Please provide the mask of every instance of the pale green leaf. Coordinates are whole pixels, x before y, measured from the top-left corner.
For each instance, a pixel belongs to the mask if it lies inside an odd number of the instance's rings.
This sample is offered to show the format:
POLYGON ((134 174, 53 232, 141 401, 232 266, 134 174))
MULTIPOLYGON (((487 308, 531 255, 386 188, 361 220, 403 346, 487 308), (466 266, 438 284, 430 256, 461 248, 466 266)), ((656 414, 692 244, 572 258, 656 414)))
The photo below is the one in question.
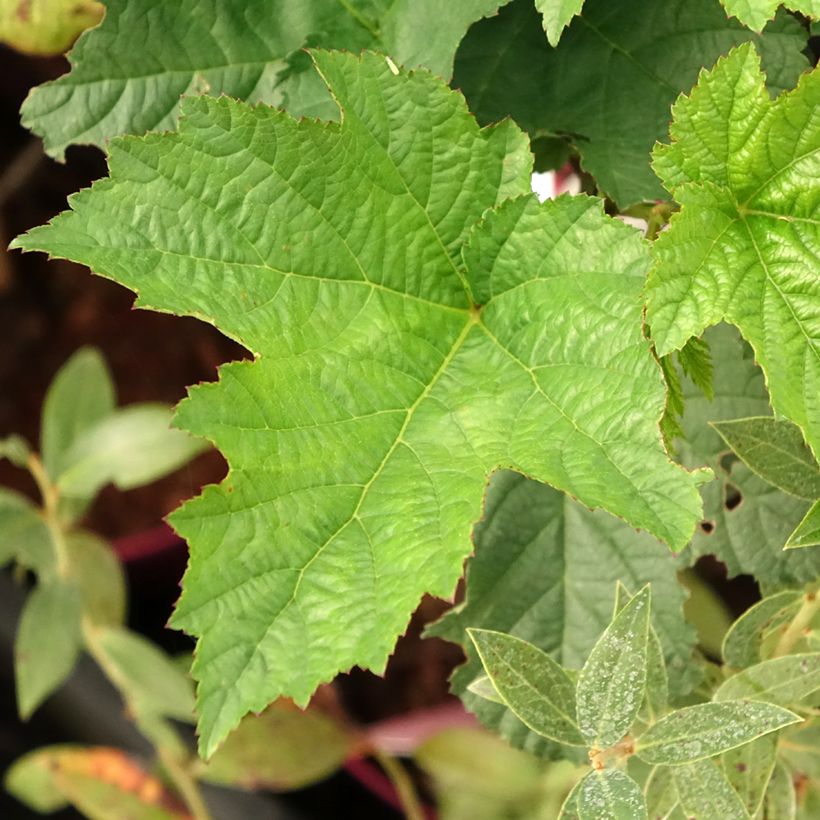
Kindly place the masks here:
POLYGON ((800 722, 801 718, 786 709, 766 703, 750 701, 729 701, 720 703, 705 703, 680 709, 666 716, 646 730, 637 741, 635 752, 645 762, 656 765, 675 765, 692 762, 715 756, 789 725, 800 722))
POLYGON ((43 405, 40 436, 41 455, 46 471, 54 481, 66 467, 66 454, 82 433, 111 414, 115 410, 116 400, 114 385, 108 368, 101 354, 96 348, 84 347, 75 352, 56 374, 48 389, 43 405))
POLYGON ((820 546, 820 499, 811 506, 795 529, 789 536, 784 547, 788 549, 805 547, 820 546))
POLYGON ((21 615, 15 640, 14 657, 18 711, 23 719, 28 719, 41 703, 60 686, 73 670, 81 649, 82 637, 80 624, 81 604, 79 591, 73 583, 54 579, 37 585, 27 599, 21 615))
POLYGON ((32 752, 18 759, 7 770, 4 777, 3 785, 8 793, 33 810, 43 814, 51 813, 68 806, 68 801, 54 781, 54 776, 48 762, 48 754, 57 750, 70 751, 77 747, 63 746, 59 747, 54 746, 32 752))
POLYGON ((712 423, 714 427, 732 450, 753 472, 769 483, 790 494, 804 499, 813 500, 820 497, 820 468, 810 450, 806 446, 799 428, 790 422, 776 420, 770 416, 764 416, 712 423))
POLYGON ((13 434, 0 439, 0 459, 6 459, 16 466, 23 468, 27 467, 31 453, 31 448, 24 437, 13 434))
POLYGON ((467 690, 472 693, 486 700, 506 706, 505 702, 498 693, 488 675, 481 675, 468 685, 467 690))
POLYGON ((757 53, 751 45, 742 45, 702 75, 689 97, 681 97, 673 107, 672 144, 658 146, 654 153, 654 168, 682 208, 654 244, 655 263, 647 284, 647 317, 659 354, 664 355, 723 319, 736 325, 751 344, 764 371, 775 410, 801 426, 811 447, 820 447, 820 346, 817 341, 820 324, 820 280, 816 275, 820 245, 820 184, 820 116, 820 70, 804 74, 796 89, 772 101, 766 91, 757 53))
POLYGON ((656 766, 652 770, 645 784, 644 795, 648 815, 651 820, 667 820, 679 804, 678 796, 673 777, 672 768, 667 766, 656 766))
POLYGON ((798 611, 803 601, 802 593, 797 590, 785 590, 762 599, 751 607, 738 618, 724 637, 722 648, 722 655, 725 663, 741 669, 756 664, 761 660, 760 650, 765 634, 775 631, 790 621, 798 611))
POLYGON ((580 13, 585 0, 535 0, 535 6, 542 16, 542 24, 550 45, 557 46, 563 31, 573 18, 580 13))
POLYGON ((204 442, 171 427, 172 410, 164 405, 148 404, 136 404, 118 410, 85 430, 75 441, 65 454, 61 471, 57 477, 57 487, 64 496, 76 498, 91 498, 107 483, 112 483, 123 491, 147 484, 181 467, 207 446, 204 442))
POLYGON ((579 808, 578 804, 580 789, 583 779, 578 781, 569 793, 562 804, 558 820, 580 820, 579 808))
POLYGON ((39 510, 25 497, 9 489, 0 488, 0 566, 14 559, 25 567, 35 570, 41 577, 51 574, 54 569, 56 558, 51 534, 39 510))
POLYGON ((80 33, 99 22, 103 14, 103 6, 95 0, 0 0, 0 40, 18 50, 26 53, 45 56, 61 55, 69 48, 80 33))
POLYGON ((219 384, 198 386, 178 409, 177 424, 216 442, 232 466, 228 478, 173 515, 173 525, 191 542, 191 560, 174 623, 201 637, 196 658, 203 749, 210 752, 243 715, 286 693, 303 704, 319 683, 354 664, 379 671, 423 592, 448 596, 459 576, 488 473, 502 464, 550 482, 591 506, 602 506, 679 547, 687 541, 700 511, 695 477, 669 462, 656 429, 664 400, 663 382, 642 332, 640 294, 646 262, 646 248, 636 231, 603 215, 600 201, 581 197, 538 204, 533 196, 519 197, 484 215, 499 201, 530 188, 531 159, 524 136, 509 122, 481 132, 458 96, 426 72, 398 73, 381 57, 315 52, 314 57, 345 114, 341 125, 304 120, 226 99, 189 98, 180 132, 111 144, 112 177, 72 199, 73 210, 16 242, 77 260, 140 291, 140 305, 207 318, 258 355, 256 359, 223 367, 219 384))
POLYGON ((675 560, 666 547, 644 533, 640 534, 608 514, 590 511, 563 494, 511 471, 493 475, 485 500, 484 515, 473 531, 475 554, 467 566, 466 599, 426 632, 464 645, 470 661, 456 671, 452 686, 481 721, 516 745, 539 754, 553 755, 555 748, 547 748, 543 739, 529 730, 508 710, 464 691, 482 671, 465 629, 475 627, 511 633, 541 647, 565 667, 580 668, 611 619, 617 580, 633 591, 650 582, 656 596, 652 610, 653 629, 658 633, 670 675, 669 686, 674 697, 688 693, 697 681, 699 670, 691 657, 696 635, 683 619, 685 591, 677 581, 675 560))
POLYGON ((666 0, 650 4, 626 0, 586 0, 582 11, 565 31, 557 48, 551 48, 545 39, 541 19, 530 0, 518 0, 501 9, 499 15, 477 23, 469 31, 457 52, 453 84, 464 92, 469 106, 483 124, 510 116, 534 137, 564 135, 580 154, 582 167, 592 175, 599 188, 623 207, 638 201, 668 198, 649 164, 654 142, 667 138, 670 107, 680 93, 689 91, 700 71, 736 45, 752 40, 759 44, 772 90, 791 89, 808 64, 802 52, 806 44, 806 30, 785 12, 758 37, 735 20, 729 20, 717 0, 666 0))
POLYGON ((539 734, 560 743, 582 746, 584 741, 575 718, 575 687, 565 671, 545 652, 521 639, 488 630, 470 629, 469 633, 495 690, 518 718, 526 725, 539 734))
POLYGON ((672 771, 682 808, 687 817, 703 820, 749 820, 749 814, 740 798, 724 775, 721 769, 714 761, 702 760, 688 764, 674 767, 672 771))
POLYGON ((750 817, 755 818, 761 806, 777 760, 777 735, 773 733, 762 737, 726 753, 722 757, 721 762, 726 779, 740 798, 750 817))
POLYGON ((820 2, 815 0, 776 0, 721 0, 727 14, 735 17, 754 31, 761 31, 768 21, 774 17, 776 11, 781 4, 790 9, 815 18, 820 17, 820 2))
POLYGON ((792 705, 820 689, 820 653, 808 653, 806 654, 795 654, 763 661, 740 672, 726 680, 713 696, 715 701, 746 699, 764 701, 784 706, 792 705))
POLYGON ((182 95, 207 93, 284 106, 297 115, 332 117, 337 109, 302 50, 307 44, 356 52, 368 48, 388 53, 396 63, 414 67, 424 66, 449 78, 455 49, 471 22, 496 11, 503 0, 464 0, 443 5, 435 0, 210 0, 107 0, 104 23, 81 38, 69 56, 71 72, 33 90, 22 108, 23 123, 44 139, 47 152, 61 159, 68 145, 89 143, 101 146, 114 136, 175 129, 182 95))
POLYGON ((351 748, 353 737, 341 724, 316 709, 301 710, 287 702, 276 702, 260 714, 245 717, 207 764, 203 764, 196 774, 208 782, 250 789, 266 788, 276 791, 299 789, 328 777, 343 764, 351 748))
POLYGON ((631 599, 616 615, 594 646, 580 674, 576 691, 578 724, 589 745, 603 750, 621 739, 629 730, 637 715, 644 697, 647 672, 647 651, 651 598, 648 585, 631 599))
POLYGON ((580 820, 647 820, 646 807, 639 786, 625 773, 617 769, 606 769, 602 771, 590 771, 579 784, 577 794, 577 809, 580 820))
POLYGON ((75 531, 66 534, 65 538, 71 575, 79 588, 83 613, 93 624, 117 626, 124 622, 126 611, 126 583, 122 567, 111 545, 88 531, 75 531))
POLYGON ((775 767, 769 782, 764 801, 764 817, 768 820, 793 820, 796 816, 796 794, 793 779, 787 768, 782 763, 778 762, 775 767))

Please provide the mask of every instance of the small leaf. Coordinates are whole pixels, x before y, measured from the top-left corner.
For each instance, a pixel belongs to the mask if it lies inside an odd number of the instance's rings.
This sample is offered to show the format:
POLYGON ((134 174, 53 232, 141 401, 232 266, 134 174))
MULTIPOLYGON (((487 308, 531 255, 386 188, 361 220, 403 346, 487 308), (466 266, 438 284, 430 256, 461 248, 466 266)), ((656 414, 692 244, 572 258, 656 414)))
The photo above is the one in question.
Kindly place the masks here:
POLYGON ((544 652, 526 641, 501 633, 486 630, 470 629, 468 632, 477 650, 487 673, 497 693, 520 720, 536 732, 547 738, 570 745, 584 745, 584 740, 575 721, 575 694, 572 682, 560 665, 544 652))
POLYGON ((347 757, 353 738, 341 725, 313 707, 303 711, 286 701, 277 701, 260 714, 246 716, 207 764, 203 764, 199 774, 205 781, 250 789, 266 788, 277 791, 298 789, 324 779, 338 769, 347 757))
POLYGON ((679 802, 671 767, 665 766, 657 766, 652 769, 645 785, 644 794, 648 816, 654 820, 666 820, 672 813, 679 802))
POLYGON ((784 706, 795 704, 820 688, 820 653, 788 655, 764 661, 741 671, 724 682, 713 696, 714 701, 719 702, 731 700, 746 699, 766 702, 784 706))
POLYGON ((42 579, 53 573, 56 560, 51 534, 39 510, 25 497, 11 490, 0 488, 0 567, 13 559, 26 567, 36 571, 42 579))
POLYGON ((0 459, 6 459, 16 466, 23 468, 27 466, 31 453, 31 449, 27 441, 21 436, 14 434, 0 439, 0 459))
POLYGON ((743 668, 754 665, 761 660, 760 649, 765 634, 790 621, 801 605, 803 600, 802 592, 796 590, 785 590, 760 600, 740 616, 729 629, 724 638, 722 648, 722 655, 726 664, 739 668, 743 668))
POLYGON ((606 748, 614 744, 626 734, 634 721, 643 700, 647 674, 647 651, 650 605, 649 587, 645 587, 621 609, 599 639, 582 669, 576 692, 578 723, 588 742, 599 748, 606 748))
POLYGON ((820 497, 820 469, 810 449, 806 446, 800 428, 788 421, 775 419, 769 415, 728 421, 712 422, 713 426, 732 450, 750 469, 767 482, 792 495, 810 500, 820 497))
POLYGON ((496 690, 490 678, 486 675, 481 675, 468 685, 467 690, 480 697, 486 700, 506 706, 506 704, 496 690))
POLYGON ((671 713, 653 725, 638 739, 635 749, 636 754, 647 763, 674 765, 692 762, 715 756, 786 726, 801 722, 801 718, 788 710, 770 704, 743 700, 718 703, 706 703, 684 708, 671 713))
POLYGON ((600 771, 591 771, 580 782, 577 793, 577 809, 580 820, 646 820, 647 815, 643 796, 637 783, 625 773, 617 769, 607 769, 600 771))
POLYGON ((789 537, 785 545, 786 549, 816 546, 820 545, 820 500, 816 500, 810 508, 796 528, 789 537))
POLYGON ((723 771, 729 783, 741 799, 750 817, 755 817, 762 804, 766 790, 776 762, 777 742, 777 735, 772 733, 725 753, 722 758, 723 771))
POLYGON ((65 454, 63 470, 56 479, 60 492, 71 497, 92 497, 109 481, 123 491, 149 483, 179 468, 208 446, 205 442, 171 427, 172 410, 162 405, 140 404, 120 409, 85 430, 65 454))
POLYGON ((78 658, 82 643, 80 594, 75 584, 59 579, 39 583, 29 595, 20 618, 15 644, 15 668, 18 708, 21 718, 27 719, 43 701, 69 676, 78 658))
POLYGON ((797 803, 796 792, 793 779, 787 768, 779 761, 775 766, 767 788, 764 800, 764 817, 768 820, 795 820, 797 809, 797 803))
POLYGON ((116 399, 114 385, 108 368, 101 354, 96 348, 84 347, 74 353, 56 374, 47 391, 43 406, 41 423, 40 446, 44 467, 51 478, 56 479, 66 466, 64 460, 67 452, 81 434, 93 425, 110 415, 115 409, 116 399))
POLYGON ((672 770, 681 806, 686 816, 700 820, 749 820, 749 815, 740 798, 730 784, 717 764, 710 760, 702 760, 684 765, 675 766, 672 770))

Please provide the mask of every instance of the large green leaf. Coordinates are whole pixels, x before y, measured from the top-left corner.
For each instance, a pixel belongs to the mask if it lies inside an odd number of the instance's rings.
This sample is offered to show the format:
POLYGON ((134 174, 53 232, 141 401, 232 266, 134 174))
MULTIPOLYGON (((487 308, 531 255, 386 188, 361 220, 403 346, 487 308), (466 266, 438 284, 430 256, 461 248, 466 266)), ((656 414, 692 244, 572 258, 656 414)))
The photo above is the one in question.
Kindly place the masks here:
POLYGON ((751 40, 760 44, 772 89, 791 89, 808 62, 802 54, 807 34, 797 21, 783 14, 759 37, 726 16, 717 0, 667 0, 648 4, 626 0, 586 0, 581 13, 565 31, 557 48, 550 48, 544 37, 541 20, 530 0, 518 0, 502 9, 497 17, 478 22, 467 34, 455 58, 454 85, 464 91, 468 104, 482 123, 498 121, 509 114, 534 137, 564 134, 579 152, 584 169, 593 175, 599 187, 622 206, 644 199, 658 199, 667 196, 650 167, 650 154, 655 141, 667 138, 670 107, 680 93, 688 91, 697 79, 698 71, 738 44, 751 40))
POLYGON ((755 48, 744 44, 703 75, 689 97, 683 97, 673 106, 672 143, 656 148, 653 167, 683 208, 654 245, 656 260, 647 284, 647 318, 659 353, 664 355, 723 319, 735 324, 753 347, 767 379, 773 408, 802 427, 812 449, 820 447, 820 298, 820 279, 816 274, 820 249, 820 115, 820 70, 803 75, 797 88, 773 101, 768 97, 755 48))
POLYGON ((23 123, 43 138, 47 152, 61 159, 68 144, 89 143, 102 146, 112 136, 175 128, 181 95, 207 93, 283 105, 296 114, 332 117, 336 107, 301 49, 308 44, 357 52, 364 47, 382 51, 409 67, 424 66, 449 78, 456 48, 471 22, 496 11, 502 0, 461 0, 443 5, 431 0, 182 0, 106 0, 106 17, 100 26, 84 35, 70 55, 72 72, 34 90, 22 108, 23 123))
POLYGON ((510 123, 480 132, 459 96, 426 72, 400 73, 382 57, 316 52, 315 59, 345 114, 341 126, 306 120, 225 99, 188 99, 180 133, 119 141, 111 145, 111 178, 72 198, 73 210, 16 241, 18 246, 67 256, 140 291, 140 305, 206 318, 256 353, 256 360, 223 367, 219 384, 197 387, 178 410, 177 424, 218 444, 232 466, 228 478, 173 515, 173 524, 191 543, 192 556, 174 623, 200 637, 197 657, 203 750, 210 752, 246 711, 260 709, 283 693, 304 703, 318 683, 355 663, 379 671, 423 592, 449 596, 460 573, 488 473, 505 465, 550 482, 592 506, 602 506, 679 547, 687 542, 700 511, 695 477, 669 462, 656 429, 665 399, 661 376, 641 331, 641 296, 646 250, 636 231, 603 215, 600 202, 582 197, 539 205, 532 195, 510 200, 475 226, 489 206, 529 188, 531 163, 525 137, 510 123))
POLYGON ((737 17, 743 24, 756 31, 761 31, 768 21, 772 19, 778 7, 782 4, 788 8, 811 17, 820 17, 820 2, 816 0, 786 0, 785 4, 782 0, 721 0, 728 14, 737 17))
POLYGON ((539 646, 565 666, 579 669, 611 618, 617 580, 633 591, 650 582, 654 592, 652 622, 661 640, 670 675, 669 686, 675 696, 690 691, 698 674, 691 657, 696 635, 683 619, 684 590, 676 579, 675 560, 667 548, 646 534, 640 534, 605 512, 592 512, 551 488, 510 471, 493 475, 486 497, 483 519, 474 528, 475 555, 468 564, 466 600, 426 632, 462 644, 471 660, 455 672, 453 687, 482 721, 515 744, 540 753, 548 751, 538 737, 517 720, 510 711, 464 691, 482 670, 466 638, 466 628, 475 627, 508 632, 539 646))

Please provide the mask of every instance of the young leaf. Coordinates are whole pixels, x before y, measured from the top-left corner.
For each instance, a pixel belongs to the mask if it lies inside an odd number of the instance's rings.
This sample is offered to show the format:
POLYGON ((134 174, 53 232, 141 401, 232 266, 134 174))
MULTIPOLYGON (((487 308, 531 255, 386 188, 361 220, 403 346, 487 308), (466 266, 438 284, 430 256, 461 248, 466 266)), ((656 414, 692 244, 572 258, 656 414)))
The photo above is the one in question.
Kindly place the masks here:
POLYGON ((718 701, 745 699, 761 701, 786 706, 794 704, 816 691, 820 688, 820 653, 789 655, 764 661, 741 671, 724 682, 714 695, 713 700, 718 701))
POLYGON ((669 685, 673 696, 688 694, 698 680, 699 670, 692 657, 696 633, 683 619, 684 590, 678 582, 675 558, 666 547, 645 533, 639 533, 605 512, 592 512, 560 492, 507 470, 493 475, 486 495, 483 516, 472 532, 476 552, 467 565, 466 599, 425 633, 463 644, 470 661, 456 671, 451 685, 483 724, 495 730, 514 745, 541 754, 551 754, 542 738, 529 730, 508 710, 464 691, 482 670, 466 634, 466 628, 477 627, 513 634, 545 650, 564 667, 580 668, 612 617, 612 596, 618 580, 634 591, 651 582, 655 599, 652 609, 652 623, 659 636, 670 675, 669 685))
POLYGON ((726 753, 722 756, 722 767, 727 780, 742 801, 750 817, 755 818, 762 804, 776 762, 777 742, 777 735, 773 733, 760 738, 726 753))
POLYGON ((631 599, 615 616, 594 647, 581 672, 576 690, 578 725, 589 744, 600 749, 605 749, 617 742, 628 732, 637 715, 644 697, 647 672, 647 650, 651 594, 648 585, 631 599))
POLYGON ((779 421, 769 416, 716 422, 712 425, 735 453, 751 470, 767 482, 792 495, 810 500, 820 497, 820 468, 811 452, 806 446, 799 428, 787 421, 779 421))
POLYGON ((659 146, 654 153, 654 169, 683 208, 655 243, 655 263, 647 283, 647 319, 660 356, 682 346, 690 337, 700 335, 706 327, 724 319, 736 325, 751 344, 766 376, 774 409, 801 426, 812 449, 820 447, 820 407, 814 399, 820 387, 820 350, 814 328, 819 317, 820 281, 815 274, 819 238, 816 215, 820 202, 816 145, 820 142, 820 124, 815 115, 820 98, 820 71, 804 74, 795 90, 772 101, 766 90, 758 56, 751 45, 742 45, 703 74, 690 96, 680 98, 673 108, 672 144, 659 146))
POLYGON ((540 206, 532 195, 511 200, 474 227, 488 207, 529 187, 531 166, 525 138, 509 123, 480 132, 458 96, 425 72, 398 73, 383 58, 318 52, 313 56, 345 113, 341 125, 318 123, 225 99, 189 98, 179 133, 124 141, 111 146, 112 178, 73 198, 73 210, 18 241, 18 245, 68 255, 140 291, 140 304, 205 317, 258 354, 257 360, 223 367, 220 384, 197 387, 178 410, 177 424, 218 444, 233 468, 227 479, 175 513, 172 523, 191 542, 192 558, 173 624, 201 637, 197 654, 202 748, 209 753, 243 715, 286 693, 303 704, 320 682, 355 663, 379 671, 422 593, 450 594, 469 546, 468 535, 488 473, 503 463, 552 483, 592 506, 603 506, 680 547, 687 541, 700 510, 695 477, 668 462, 655 426, 664 402, 663 384, 641 329, 640 294, 646 251, 634 230, 604 216, 598 200, 565 198, 540 206))
POLYGON ((25 101, 21 114, 24 125, 43 137, 47 152, 60 160, 70 143, 103 145, 114 136, 175 129, 181 95, 205 93, 285 105, 292 113, 326 117, 336 112, 333 102, 301 50, 308 44, 359 52, 363 47, 383 51, 408 68, 422 66, 449 78, 456 47, 471 23, 496 11, 502 0, 461 0, 443 5, 432 0, 396 0, 383 4, 380 20, 373 18, 378 6, 365 0, 306 3, 302 0, 274 0, 270 3, 239 0, 106 0, 106 13, 102 24, 82 37, 70 55, 71 73, 36 88, 25 101))
POLYGON ((786 726, 800 722, 801 718, 788 710, 766 703, 740 700, 717 703, 705 703, 680 709, 666 716, 646 730, 636 742, 635 752, 645 762, 656 765, 675 765, 693 762, 715 756, 786 726))
POLYGON ((797 805, 796 794, 793 779, 787 768, 779 761, 775 766, 766 791, 764 802, 764 817, 768 820, 792 820, 796 817, 797 805))
POLYGON ((63 683, 72 671, 80 652, 82 639, 80 624, 81 615, 80 594, 75 585, 59 578, 39 583, 30 594, 22 611, 15 641, 15 669, 18 710, 22 719, 28 719, 40 704, 63 683))
POLYGON ((788 8, 811 17, 820 17, 820 3, 816 0, 788 0, 784 4, 782 0, 721 0, 727 14, 735 17, 754 31, 761 31, 768 21, 771 20, 779 6, 783 4, 788 8))
POLYGON ((564 670, 546 653, 525 641, 501 633, 484 630, 472 629, 468 633, 478 652, 487 673, 496 691, 517 717, 534 731, 559 743, 583 746, 584 741, 575 718, 575 688, 564 670))
POLYGON ((543 133, 567 135, 580 155, 583 167, 602 190, 622 207, 640 201, 667 197, 649 164, 654 142, 666 139, 670 107, 680 93, 690 90, 700 70, 740 43, 754 40, 760 46, 772 90, 791 89, 808 63, 801 52, 806 46, 806 31, 785 12, 758 37, 734 20, 728 19, 716 0, 665 0, 648 8, 631 0, 586 0, 580 15, 574 19, 554 50, 545 40, 541 18, 530 0, 519 0, 502 8, 499 14, 473 25, 457 52, 453 84, 463 92, 481 124, 499 121, 508 115, 535 137, 543 133), (561 77, 560 83, 547 79, 561 77))
POLYGON ((760 649, 765 634, 789 622, 797 612, 803 602, 803 594, 798 590, 785 590, 760 600, 740 616, 725 635, 722 648, 722 655, 726 664, 741 669, 756 664, 761 660, 760 649))
POLYGON ((700 820, 749 820, 749 815, 743 803, 726 778, 718 765, 711 760, 702 760, 684 765, 675 766, 672 770, 681 806, 686 816, 700 820))
POLYGON ((48 389, 43 405, 40 436, 40 445, 43 464, 50 478, 54 481, 66 467, 65 458, 68 451, 82 433, 111 414, 115 410, 116 398, 112 378, 103 357, 96 348, 84 347, 75 352, 56 374, 48 389))
POLYGON ((820 545, 820 500, 817 500, 809 509, 796 528, 788 538, 785 545, 785 549, 790 549, 820 545))
POLYGON ((31 454, 31 448, 24 437, 13 434, 0 439, 0 460, 4 459, 8 460, 17 467, 27 468, 31 454))
POLYGON ((679 799, 675 785, 671 767, 665 766, 656 766, 652 770, 645 784, 644 795, 648 816, 653 820, 667 820, 679 804, 679 799))
POLYGON ((577 810, 580 820, 646 820, 647 814, 643 796, 637 783, 625 773, 617 769, 607 769, 600 771, 590 771, 579 784, 577 792, 577 810))
POLYGON ((0 488, 0 566, 14 559, 25 567, 35 570, 41 578, 53 574, 56 558, 51 533, 38 509, 25 497, 11 490, 0 488))
POLYGON ((573 18, 580 13, 585 0, 535 0, 535 6, 542 17, 542 24, 548 40, 551 46, 557 46, 563 31, 573 18))

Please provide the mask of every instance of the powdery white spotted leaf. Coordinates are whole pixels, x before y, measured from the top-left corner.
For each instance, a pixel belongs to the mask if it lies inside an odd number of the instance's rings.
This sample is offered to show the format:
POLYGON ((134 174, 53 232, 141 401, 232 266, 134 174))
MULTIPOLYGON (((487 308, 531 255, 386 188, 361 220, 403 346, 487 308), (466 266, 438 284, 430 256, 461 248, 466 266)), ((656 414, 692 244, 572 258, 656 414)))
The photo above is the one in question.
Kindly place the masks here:
POLYGON ((600 771, 590 771, 578 785, 576 802, 579 820, 643 820, 647 817, 644 799, 639 787, 629 775, 617 769, 607 769, 600 771))
POLYGON ((802 428, 808 443, 817 453, 820 443, 820 283, 817 273, 820 256, 820 70, 804 74, 796 89, 772 101, 766 90, 757 54, 751 45, 743 45, 704 73, 689 97, 680 98, 673 108, 672 143, 656 147, 653 167, 682 208, 654 244, 655 262, 647 284, 647 318, 660 355, 683 346, 690 337, 700 335, 706 327, 724 320, 736 325, 753 348, 767 380, 773 408, 802 428))
POLYGON ((820 689, 820 653, 805 653, 785 656, 764 661, 741 671, 724 682, 714 694, 713 699, 719 701, 742 699, 757 700, 787 706, 798 702, 820 689))
POLYGON ((727 14, 735 17, 748 27, 756 31, 761 31, 768 21, 772 19, 781 4, 792 10, 814 18, 820 17, 820 0, 787 0, 784 4, 782 0, 721 0, 727 14))
POLYGON ((681 806, 686 816, 700 820, 749 820, 749 815, 742 801, 729 782, 718 764, 708 759, 673 767, 672 772, 681 806))
POLYGON ((656 765, 675 765, 693 762, 715 756, 784 727, 801 721, 800 717, 787 710, 772 704, 742 700, 717 703, 706 703, 683 708, 671 713, 647 729, 638 740, 635 749, 637 755, 645 762, 656 765))
POLYGON ((511 122, 481 131, 457 94, 426 72, 399 73, 380 56, 317 52, 314 57, 343 113, 341 124, 301 120, 265 107, 202 97, 185 100, 180 132, 112 143, 111 178, 72 198, 72 210, 17 241, 17 246, 69 257, 140 292, 139 305, 203 318, 254 352, 255 360, 222 367, 220 383, 196 387, 178 409, 177 425, 216 443, 232 467, 227 478, 173 515, 172 523, 191 545, 191 561, 173 623, 200 638, 196 656, 202 749, 207 755, 247 711, 257 711, 282 694, 305 703, 318 684, 355 664, 380 672, 422 593, 449 596, 460 574, 488 474, 509 466, 621 516, 679 548, 687 542, 701 511, 695 476, 668 461, 656 426, 665 402, 662 378, 642 332, 640 296, 648 255, 638 232, 604 215, 600 200, 567 197, 540 205, 531 194, 496 204, 530 189, 531 161, 526 139, 511 122))

